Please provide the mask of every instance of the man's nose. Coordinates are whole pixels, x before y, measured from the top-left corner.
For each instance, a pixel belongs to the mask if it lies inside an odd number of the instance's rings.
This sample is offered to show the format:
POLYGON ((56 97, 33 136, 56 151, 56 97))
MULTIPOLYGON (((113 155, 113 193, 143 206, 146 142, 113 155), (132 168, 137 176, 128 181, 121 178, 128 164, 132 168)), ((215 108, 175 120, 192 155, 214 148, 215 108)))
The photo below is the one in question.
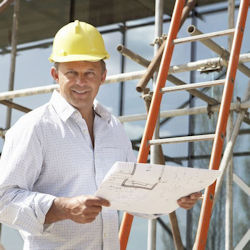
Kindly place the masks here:
POLYGON ((86 77, 82 74, 78 76, 76 82, 77 85, 81 85, 81 86, 86 84, 87 80, 86 82, 86 77))

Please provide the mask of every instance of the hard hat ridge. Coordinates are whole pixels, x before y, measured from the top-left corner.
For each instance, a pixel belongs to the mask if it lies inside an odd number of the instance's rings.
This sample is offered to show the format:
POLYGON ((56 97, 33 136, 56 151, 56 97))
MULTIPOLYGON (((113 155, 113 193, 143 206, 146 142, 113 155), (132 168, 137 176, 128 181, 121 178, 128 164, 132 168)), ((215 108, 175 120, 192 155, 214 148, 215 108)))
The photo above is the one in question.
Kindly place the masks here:
POLYGON ((58 62, 81 61, 94 61, 92 62, 103 60, 109 58, 109 55, 105 48, 104 42, 102 37, 98 30, 93 26, 85 22, 80 22, 79 19, 64 26, 56 33, 53 44, 52 53, 49 59, 52 62, 58 62))
POLYGON ((81 28, 79 20, 75 20, 74 25, 75 23, 75 31, 76 35, 78 33, 80 33, 80 28, 81 28))

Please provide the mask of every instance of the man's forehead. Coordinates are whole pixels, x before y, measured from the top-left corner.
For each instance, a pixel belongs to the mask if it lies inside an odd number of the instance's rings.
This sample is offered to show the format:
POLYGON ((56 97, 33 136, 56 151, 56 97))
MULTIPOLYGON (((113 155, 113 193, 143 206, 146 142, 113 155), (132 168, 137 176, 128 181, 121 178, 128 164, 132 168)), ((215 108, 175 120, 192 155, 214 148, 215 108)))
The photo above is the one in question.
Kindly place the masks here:
POLYGON ((88 68, 99 69, 101 66, 101 62, 99 61, 95 62, 85 61, 74 61, 72 62, 63 62, 59 64, 63 68, 88 68))

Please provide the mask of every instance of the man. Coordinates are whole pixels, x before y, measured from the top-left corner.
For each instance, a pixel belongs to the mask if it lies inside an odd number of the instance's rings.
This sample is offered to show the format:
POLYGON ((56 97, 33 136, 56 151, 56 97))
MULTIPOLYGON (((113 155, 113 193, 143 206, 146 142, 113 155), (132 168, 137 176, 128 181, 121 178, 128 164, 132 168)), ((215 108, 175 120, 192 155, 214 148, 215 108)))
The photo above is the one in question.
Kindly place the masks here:
MULTIPOLYGON (((65 26, 59 30, 54 39, 52 54, 50 60, 55 63, 51 70, 52 77, 60 86, 59 92, 55 91, 52 96, 50 102, 36 109, 22 117, 7 133, 0 166, 0 221, 19 230, 24 240, 24 249, 85 249, 101 249, 112 250, 119 249, 117 212, 106 208, 110 205, 108 200, 93 196, 95 192, 106 174, 115 161, 135 161, 130 142, 118 120, 95 100, 100 86, 104 81, 106 76, 106 68, 103 60, 109 57, 100 34, 93 26, 83 22, 76 21, 65 26)), ((200 194, 193 194, 189 197, 185 197, 179 201, 179 205, 187 209, 193 206, 200 194)))

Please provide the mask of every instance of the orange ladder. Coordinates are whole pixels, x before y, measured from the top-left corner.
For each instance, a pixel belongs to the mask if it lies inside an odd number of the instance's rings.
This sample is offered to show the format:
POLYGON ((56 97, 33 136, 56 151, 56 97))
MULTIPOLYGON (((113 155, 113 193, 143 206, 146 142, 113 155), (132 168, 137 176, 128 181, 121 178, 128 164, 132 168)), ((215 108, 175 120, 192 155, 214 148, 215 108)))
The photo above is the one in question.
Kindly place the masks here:
MULTIPOLYGON (((167 78, 174 47, 174 45, 183 42, 189 42, 216 36, 234 33, 232 48, 229 60, 228 68, 226 77, 224 81, 224 88, 217 124, 216 130, 214 135, 192 136, 188 138, 176 138, 176 142, 208 140, 214 140, 210 162, 209 169, 218 170, 219 168, 225 135, 226 127, 232 98, 235 79, 238 64, 241 45, 246 21, 249 2, 250 0, 242 0, 240 6, 236 28, 222 32, 206 34, 203 38, 200 34, 191 38, 184 38, 176 39, 180 24, 181 16, 185 1, 186 0, 176 0, 171 22, 159 70, 155 88, 152 99, 139 152, 138 157, 138 163, 146 163, 151 145, 157 143, 156 140, 152 140, 152 138, 160 108, 163 93, 169 91, 173 91, 173 88, 178 91, 179 86, 169 88, 164 88, 167 78)), ((205 196, 203 201, 200 219, 194 249, 205 249, 208 230, 212 211, 213 199, 216 183, 215 183, 205 190, 205 196)), ((133 220, 133 216, 129 214, 125 213, 120 228, 120 250, 126 250, 128 240, 133 220)), ((216 82, 195 84, 185 84, 185 90, 208 85, 212 86, 222 84, 221 80, 216 82)), ((164 143, 162 139, 160 143, 164 143)))

